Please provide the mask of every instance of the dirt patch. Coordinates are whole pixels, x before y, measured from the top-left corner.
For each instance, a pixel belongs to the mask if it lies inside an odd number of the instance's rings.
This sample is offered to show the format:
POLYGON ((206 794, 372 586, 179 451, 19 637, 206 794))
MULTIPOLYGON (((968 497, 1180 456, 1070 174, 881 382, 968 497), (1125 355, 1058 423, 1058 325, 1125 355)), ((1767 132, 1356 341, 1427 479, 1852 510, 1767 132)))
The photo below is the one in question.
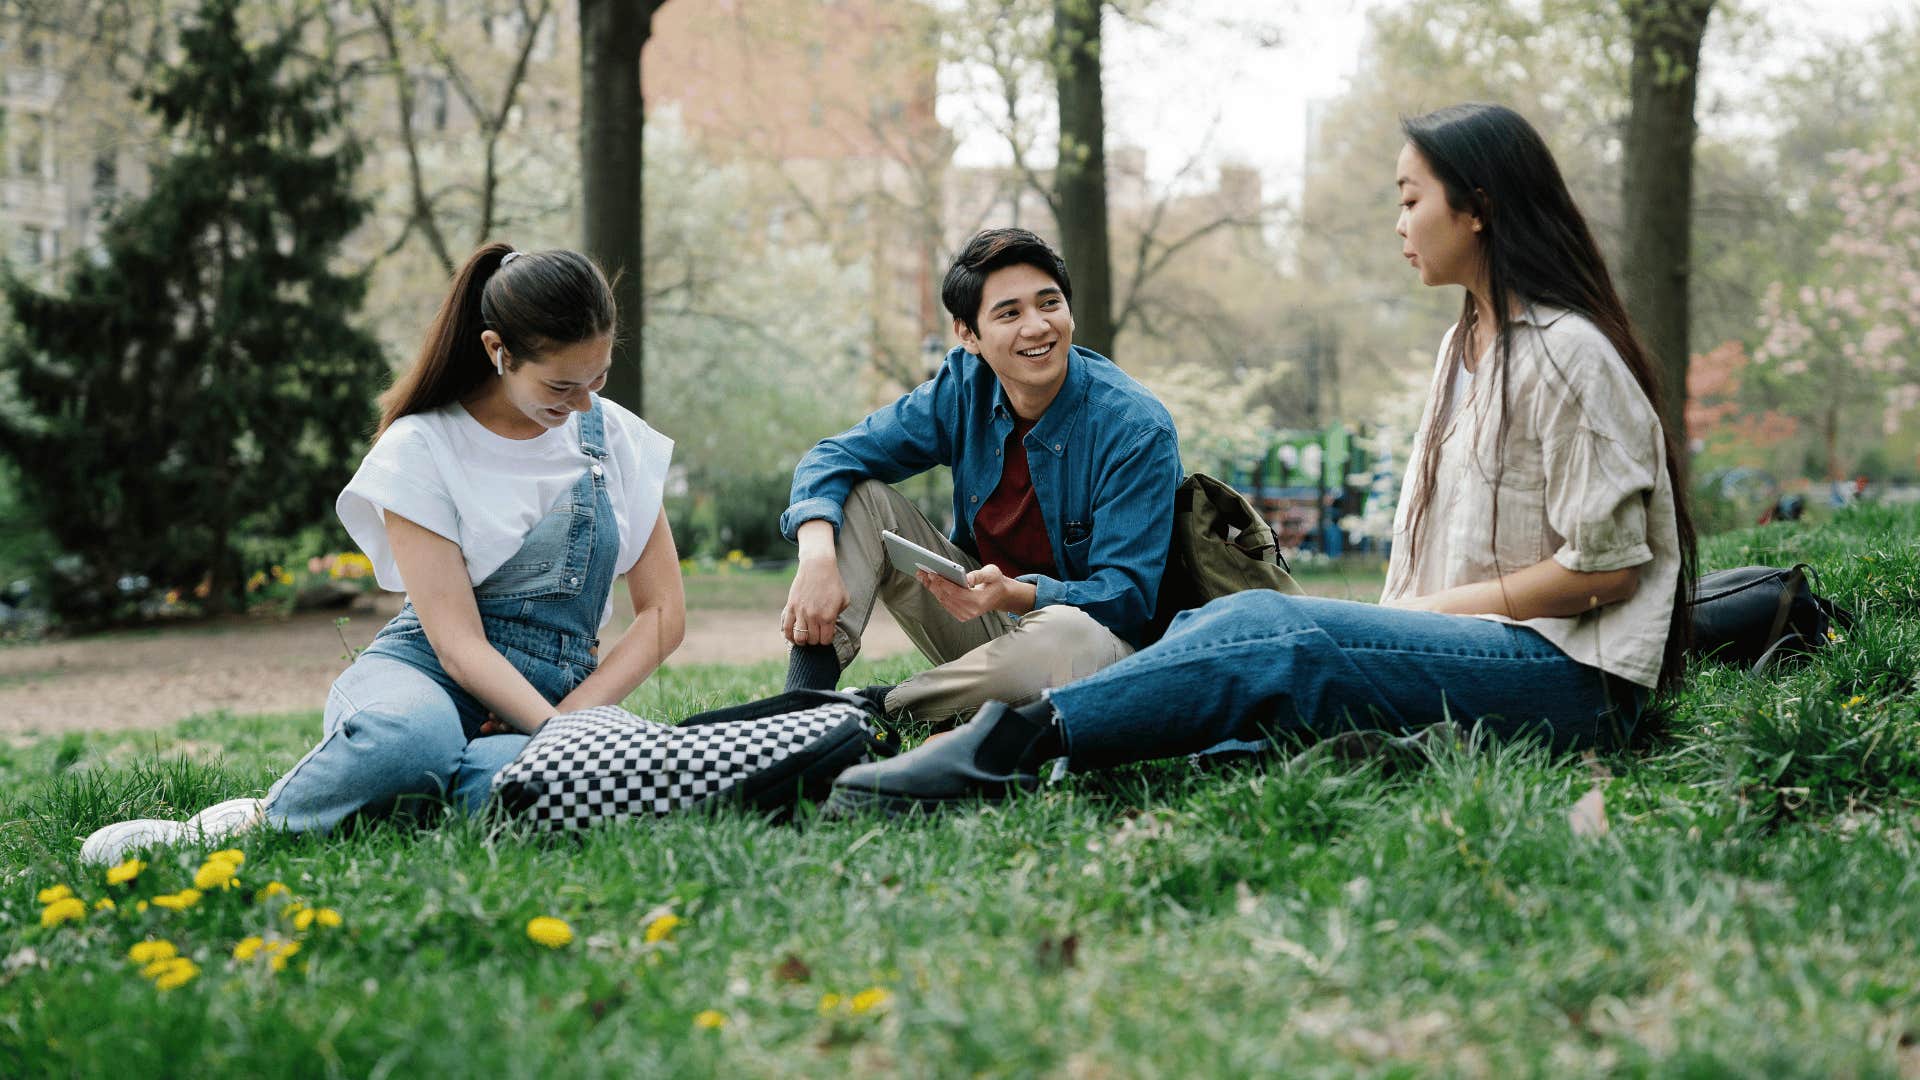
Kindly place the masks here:
MULTIPOLYGON (((241 715, 319 711, 331 682, 347 664, 348 650, 362 648, 400 605, 400 597, 383 593, 352 613, 344 630, 335 626, 336 614, 313 613, 282 617, 241 616, 177 628, 120 632, 0 650, 0 736, 37 736, 70 731, 105 731, 161 727, 196 714, 224 710, 241 715)), ((787 650, 778 632, 778 610, 690 610, 686 640, 667 666, 778 660, 787 650)), ((881 608, 869 628, 865 654, 876 658, 912 650, 912 643, 881 608)), ((613 640, 632 617, 622 602, 602 640, 613 640)))

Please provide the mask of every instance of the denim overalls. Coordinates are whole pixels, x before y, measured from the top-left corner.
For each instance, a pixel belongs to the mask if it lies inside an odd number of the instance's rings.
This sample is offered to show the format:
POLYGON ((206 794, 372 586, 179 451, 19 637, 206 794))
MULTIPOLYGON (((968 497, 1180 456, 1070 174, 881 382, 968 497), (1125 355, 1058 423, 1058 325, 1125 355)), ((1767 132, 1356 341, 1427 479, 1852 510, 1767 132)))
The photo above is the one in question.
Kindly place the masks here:
MULTIPOLYGON (((290 831, 327 831, 357 810, 385 810, 406 795, 444 798, 465 813, 477 812, 488 798, 493 777, 528 741, 520 734, 476 737, 489 711, 443 670, 409 601, 332 685, 325 708, 322 741, 273 786, 266 799, 267 821, 290 831)), ((581 445, 589 463, 571 489, 528 534, 520 550, 473 589, 487 639, 549 702, 557 703, 597 665, 597 635, 621 543, 605 477, 604 415, 597 400, 578 420, 581 445)))

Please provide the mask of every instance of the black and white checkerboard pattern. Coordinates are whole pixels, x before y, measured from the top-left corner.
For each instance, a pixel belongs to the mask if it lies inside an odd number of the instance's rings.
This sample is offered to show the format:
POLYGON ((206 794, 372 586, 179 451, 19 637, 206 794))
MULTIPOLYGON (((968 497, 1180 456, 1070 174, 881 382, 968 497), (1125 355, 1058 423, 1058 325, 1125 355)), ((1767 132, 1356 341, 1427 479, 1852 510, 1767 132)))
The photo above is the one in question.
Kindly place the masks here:
POLYGON ((644 719, 616 706, 603 706, 554 717, 493 780, 493 790, 518 782, 537 794, 524 816, 546 828, 578 828, 609 820, 664 815, 708 799, 779 762, 844 723, 864 715, 857 705, 835 703, 761 719, 683 728, 644 719))

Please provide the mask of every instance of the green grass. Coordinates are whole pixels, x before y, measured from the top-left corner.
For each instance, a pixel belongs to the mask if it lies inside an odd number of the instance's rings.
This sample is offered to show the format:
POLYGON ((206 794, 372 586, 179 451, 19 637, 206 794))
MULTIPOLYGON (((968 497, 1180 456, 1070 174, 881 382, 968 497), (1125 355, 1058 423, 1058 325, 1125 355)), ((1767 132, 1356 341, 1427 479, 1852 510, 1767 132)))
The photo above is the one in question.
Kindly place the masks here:
MULTIPOLYGON (((1810 561, 1863 625, 1812 662, 1764 680, 1720 668, 1696 671, 1660 743, 1640 753, 1558 760, 1530 748, 1450 750, 1415 772, 1271 762, 1207 772, 1176 762, 1068 779, 1016 804, 930 820, 767 823, 739 813, 630 825, 558 842, 458 820, 431 829, 373 826, 341 839, 259 836, 245 842, 244 895, 271 879, 344 914, 342 928, 312 931, 287 971, 274 975, 228 961, 233 942, 275 924, 271 906, 216 892, 195 908, 40 929, 36 890, 68 882, 90 900, 107 890, 74 862, 82 834, 128 814, 174 814, 265 786, 309 744, 318 717, 200 717, 161 734, 47 737, 0 751, 0 1075, 195 1074, 968 1075, 1901 1075, 1920 1069, 1920 588, 1920 512, 1866 507, 1806 530, 1775 526, 1712 540, 1707 564, 1810 561), (123 957, 129 943, 153 932, 193 952, 203 971, 183 988, 158 993, 123 957), (1592 788, 1603 790, 1612 832, 1575 838, 1567 811, 1592 788), (524 936, 530 917, 563 916, 579 936, 568 948, 548 952, 524 936), (892 998, 867 1014, 820 1009, 821 997, 875 987, 892 998), (686 920, 666 942, 645 941, 647 920, 665 910, 686 920), (728 1017, 717 1031, 693 1026, 707 1008, 728 1017)), ((679 670, 642 689, 630 705, 664 718, 777 690, 778 665, 679 670)), ((202 853, 184 850, 160 855, 134 886, 141 896, 185 885, 202 853)), ((895 660, 849 678, 896 679, 913 665, 895 660)))

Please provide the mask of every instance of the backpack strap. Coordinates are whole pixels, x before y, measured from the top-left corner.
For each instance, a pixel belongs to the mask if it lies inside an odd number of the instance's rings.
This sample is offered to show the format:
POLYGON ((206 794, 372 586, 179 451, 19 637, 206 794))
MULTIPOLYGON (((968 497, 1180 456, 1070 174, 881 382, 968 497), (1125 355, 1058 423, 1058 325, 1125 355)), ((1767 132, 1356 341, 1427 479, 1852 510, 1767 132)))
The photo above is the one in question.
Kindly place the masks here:
MULTIPOLYGON (((1790 568, 1782 579, 1781 589, 1776 611, 1766 638, 1771 644, 1762 659, 1766 659, 1778 645, 1789 620, 1794 599, 1805 583, 1807 564, 1801 563, 1790 568)), ((1756 665, 1756 671, 1761 669, 1756 665)))

